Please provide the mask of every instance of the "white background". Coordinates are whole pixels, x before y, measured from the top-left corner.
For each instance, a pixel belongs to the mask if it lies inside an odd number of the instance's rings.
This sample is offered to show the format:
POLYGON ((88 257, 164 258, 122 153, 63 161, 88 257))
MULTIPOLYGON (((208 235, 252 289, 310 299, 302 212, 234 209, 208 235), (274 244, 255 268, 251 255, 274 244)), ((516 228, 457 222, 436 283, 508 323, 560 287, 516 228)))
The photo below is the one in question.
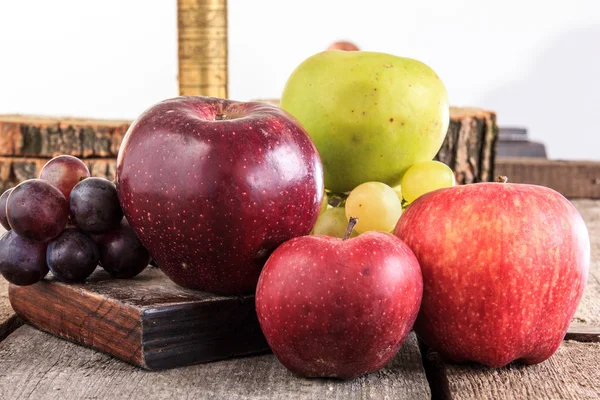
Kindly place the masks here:
MULTIPOLYGON (((420 59, 436 70, 447 86, 452 104, 487 107, 497 111, 501 126, 527 126, 532 138, 546 142, 551 158, 600 159, 600 0, 363 0, 229 0, 230 97, 238 100, 278 97, 288 75, 299 62, 338 39, 352 39, 364 50, 375 50, 420 59)), ((116 118, 134 118, 147 107, 161 99, 177 95, 176 0, 0 0, 0 113, 21 113, 116 118)))

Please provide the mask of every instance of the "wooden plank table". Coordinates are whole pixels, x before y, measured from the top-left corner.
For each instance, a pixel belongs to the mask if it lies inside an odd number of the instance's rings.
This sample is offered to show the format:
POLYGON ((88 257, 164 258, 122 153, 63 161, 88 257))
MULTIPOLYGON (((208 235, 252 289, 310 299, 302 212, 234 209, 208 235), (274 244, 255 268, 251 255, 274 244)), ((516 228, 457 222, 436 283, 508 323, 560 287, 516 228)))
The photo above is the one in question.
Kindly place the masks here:
POLYGON ((399 398, 512 399, 518 398, 539 399, 600 399, 600 336, 589 334, 600 328, 600 200, 581 199, 573 201, 586 220, 592 241, 592 263, 589 280, 583 299, 574 319, 572 329, 580 334, 569 335, 558 351, 549 361, 533 366, 512 365, 498 369, 491 369, 475 365, 455 365, 446 363, 433 352, 421 353, 413 334, 393 362, 380 372, 351 381, 297 378, 278 363, 274 356, 270 354, 229 360, 158 372, 150 372, 139 369, 105 355, 54 337, 28 326, 21 326, 10 310, 6 297, 6 283, 0 280, 0 330, 5 338, 0 343, 0 399, 60 399, 64 398, 103 399, 131 398, 148 400, 153 399, 202 398, 213 399, 395 399, 399 398))

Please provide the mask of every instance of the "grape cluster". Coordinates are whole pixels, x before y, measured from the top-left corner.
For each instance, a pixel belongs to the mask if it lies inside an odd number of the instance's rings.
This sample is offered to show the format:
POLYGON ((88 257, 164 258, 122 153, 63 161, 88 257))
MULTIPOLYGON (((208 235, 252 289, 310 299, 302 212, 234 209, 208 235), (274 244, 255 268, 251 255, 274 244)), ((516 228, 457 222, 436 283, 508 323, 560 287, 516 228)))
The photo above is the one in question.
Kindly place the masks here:
POLYGON ((87 166, 76 157, 62 155, 52 159, 41 170, 39 179, 30 179, 4 192, 0 197, 0 223, 8 231, 0 239, 0 272, 5 279, 16 285, 31 285, 43 279, 50 269, 55 279, 65 282, 80 282, 89 277, 99 264, 115 278, 132 278, 141 272, 150 262, 150 256, 124 218, 119 202, 115 185, 106 179, 91 177, 87 166))
POLYGON ((359 185, 350 192, 348 196, 335 207, 328 206, 328 197, 326 193, 320 215, 314 227, 313 234, 330 236, 342 238, 346 230, 350 217, 356 217, 358 221, 354 229, 354 235, 369 231, 377 231, 392 232, 404 208, 421 196, 435 190, 456 185, 453 171, 446 165, 437 161, 424 161, 413 165, 406 171, 401 180, 401 184, 393 188, 381 182, 366 182, 359 185))

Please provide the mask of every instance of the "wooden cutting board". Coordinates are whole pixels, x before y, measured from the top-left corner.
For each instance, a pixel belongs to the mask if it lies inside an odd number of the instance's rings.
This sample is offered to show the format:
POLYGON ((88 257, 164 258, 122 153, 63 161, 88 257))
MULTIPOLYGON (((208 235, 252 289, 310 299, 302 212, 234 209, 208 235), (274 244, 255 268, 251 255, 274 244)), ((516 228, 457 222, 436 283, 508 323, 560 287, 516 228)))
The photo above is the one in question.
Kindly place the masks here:
POLYGON ((268 346, 263 336, 255 313, 254 296, 228 297, 184 289, 174 284, 158 269, 150 267, 136 278, 129 280, 112 279, 105 271, 98 269, 84 284, 67 284, 48 278, 34 285, 23 287, 10 285, 9 298, 12 306, 17 315, 37 328, 82 345, 90 347, 146 369, 157 370, 205 362, 267 351, 268 346))

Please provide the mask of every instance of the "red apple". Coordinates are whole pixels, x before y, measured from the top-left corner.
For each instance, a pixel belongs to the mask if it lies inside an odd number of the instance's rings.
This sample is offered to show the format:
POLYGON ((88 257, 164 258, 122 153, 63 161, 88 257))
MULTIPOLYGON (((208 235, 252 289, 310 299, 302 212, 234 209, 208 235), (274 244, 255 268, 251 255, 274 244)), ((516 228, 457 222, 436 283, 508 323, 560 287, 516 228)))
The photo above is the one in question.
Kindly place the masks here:
POLYGON ((353 51, 359 51, 359 49, 354 43, 346 41, 337 41, 328 46, 327 50, 334 50, 353 51))
POLYGON ((208 97, 179 97, 161 102, 144 112, 129 128, 119 152, 117 170, 117 186, 120 200, 125 216, 143 244, 170 279, 181 286, 224 294, 253 293, 261 270, 270 253, 280 244, 292 238, 308 234, 316 222, 323 194, 323 172, 318 152, 304 129, 288 114, 279 108, 263 103, 244 103, 208 97))
POLYGON ((502 183, 480 183, 438 190, 427 194, 414 201, 401 216, 394 233, 410 247, 418 258, 423 274, 424 289, 422 306, 415 326, 416 333, 433 349, 449 360, 457 362, 473 361, 497 368, 516 360, 528 365, 544 361, 556 351, 564 337, 584 290, 590 262, 590 241, 585 224, 573 205, 557 192, 542 186, 502 183))
POLYGON ((417 316, 422 294, 422 279, 418 262, 408 247, 392 235, 380 232, 367 232, 355 238, 346 240, 324 236, 306 236, 290 240, 278 248, 271 256, 265 266, 257 286, 256 307, 261 328, 272 350, 282 364, 296 374, 311 377, 335 377, 348 379, 380 369, 392 359, 409 333, 417 316))

